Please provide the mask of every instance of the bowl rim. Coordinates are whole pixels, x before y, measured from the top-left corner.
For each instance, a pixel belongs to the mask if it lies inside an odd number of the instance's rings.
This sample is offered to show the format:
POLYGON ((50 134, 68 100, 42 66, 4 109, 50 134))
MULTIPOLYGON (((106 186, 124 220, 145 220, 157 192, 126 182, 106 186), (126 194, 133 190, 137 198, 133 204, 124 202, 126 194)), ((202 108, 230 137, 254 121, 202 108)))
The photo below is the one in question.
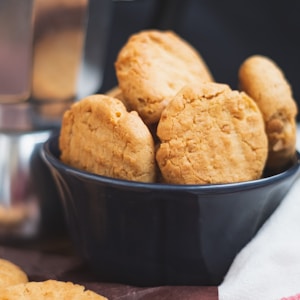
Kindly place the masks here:
POLYGON ((248 181, 229 183, 207 184, 180 184, 152 183, 147 183, 115 178, 105 176, 91 173, 84 170, 80 170, 64 163, 58 159, 56 155, 50 150, 50 145, 54 143, 58 143, 59 134, 54 134, 45 141, 41 149, 41 155, 43 159, 50 168, 54 167, 59 170, 61 170, 75 177, 97 182, 106 183, 111 186, 115 186, 127 188, 132 188, 145 189, 155 191, 155 190, 164 191, 193 191, 197 192, 201 191, 208 192, 213 192, 215 193, 219 191, 228 190, 232 191, 239 190, 251 189, 260 187, 280 181, 286 178, 296 176, 300 177, 300 173, 296 174, 300 168, 300 154, 297 149, 295 153, 295 163, 286 170, 280 173, 259 179, 248 181))

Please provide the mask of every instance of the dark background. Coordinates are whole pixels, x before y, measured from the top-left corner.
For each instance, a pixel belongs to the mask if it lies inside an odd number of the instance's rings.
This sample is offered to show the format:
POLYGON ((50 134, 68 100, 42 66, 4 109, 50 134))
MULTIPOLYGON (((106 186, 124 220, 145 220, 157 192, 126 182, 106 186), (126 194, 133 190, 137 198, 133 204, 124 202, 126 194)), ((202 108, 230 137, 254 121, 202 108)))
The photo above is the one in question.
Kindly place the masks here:
POLYGON ((300 69, 300 47, 299 43, 300 29, 300 0, 274 1, 259 0, 245 1, 231 0, 227 1, 207 0, 136 0, 134 1, 113 1, 113 12, 111 22, 110 33, 106 51, 106 65, 103 84, 100 91, 105 91, 117 84, 114 71, 114 62, 118 52, 131 34, 147 28, 170 29, 176 32, 195 47, 203 57, 217 82, 227 83, 233 88, 237 88, 237 76, 238 68, 245 58, 254 54, 260 54, 268 56, 278 64, 285 74, 292 87, 294 96, 299 106, 300 100, 300 87, 299 83, 300 69))

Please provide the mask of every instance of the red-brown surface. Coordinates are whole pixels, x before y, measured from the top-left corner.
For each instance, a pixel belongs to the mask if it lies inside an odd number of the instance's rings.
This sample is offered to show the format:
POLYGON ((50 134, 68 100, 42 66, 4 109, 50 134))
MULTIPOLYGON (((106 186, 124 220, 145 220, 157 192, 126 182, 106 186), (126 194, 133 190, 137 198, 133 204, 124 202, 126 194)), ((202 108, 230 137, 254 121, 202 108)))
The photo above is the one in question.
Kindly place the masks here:
POLYGON ((125 285, 114 283, 108 283, 98 282, 92 274, 87 270, 76 256, 72 255, 47 253, 43 251, 23 249, 11 247, 0 246, 0 257, 10 260, 21 267, 28 275, 30 280, 39 281, 50 279, 69 281, 82 284, 87 288, 99 293, 111 300, 153 300, 157 299, 162 300, 180 300, 218 300, 218 292, 217 287, 179 286, 172 286, 152 287, 144 288, 125 285))

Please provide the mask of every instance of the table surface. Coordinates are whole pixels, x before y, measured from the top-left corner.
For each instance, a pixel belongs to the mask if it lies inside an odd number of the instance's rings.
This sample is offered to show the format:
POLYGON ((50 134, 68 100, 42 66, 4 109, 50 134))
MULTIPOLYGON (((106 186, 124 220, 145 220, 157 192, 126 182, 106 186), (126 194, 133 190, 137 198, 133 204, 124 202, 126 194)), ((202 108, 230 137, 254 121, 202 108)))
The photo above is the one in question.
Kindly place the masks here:
POLYGON ((67 237, 61 237, 57 239, 51 239, 47 241, 17 245, 0 245, 0 257, 10 260, 21 267, 27 274, 30 281, 41 281, 49 279, 68 281, 84 285, 88 289, 92 290, 106 297, 110 300, 153 300, 157 299, 164 300, 175 300, 179 299, 192 300, 218 300, 218 290, 216 286, 203 287, 199 286, 170 286, 148 287, 138 287, 115 283, 97 281, 96 276, 92 273, 72 250, 71 244, 67 237))

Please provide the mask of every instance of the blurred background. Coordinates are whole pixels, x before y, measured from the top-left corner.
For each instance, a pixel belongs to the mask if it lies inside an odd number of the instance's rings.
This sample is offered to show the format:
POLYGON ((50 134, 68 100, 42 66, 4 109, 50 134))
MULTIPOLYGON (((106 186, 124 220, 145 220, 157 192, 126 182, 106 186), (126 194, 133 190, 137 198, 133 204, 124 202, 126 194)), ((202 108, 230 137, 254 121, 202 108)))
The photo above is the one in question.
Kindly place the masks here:
POLYGON ((113 9, 109 39, 107 46, 107 54, 104 80, 100 91, 106 91, 116 84, 113 64, 119 50, 131 34, 147 28, 172 29, 189 42, 197 49, 205 60, 217 82, 228 83, 234 89, 237 85, 237 71, 244 59, 253 54, 263 54, 273 59, 281 68, 284 72, 293 89, 295 99, 300 103, 300 86, 299 82, 300 70, 300 46, 298 42, 300 30, 300 1, 296 0, 278 1, 263 1, 259 0, 245 1, 231 0, 227 1, 207 0, 135 0, 131 1, 113 1, 113 9))
POLYGON ((300 108, 300 87, 298 83, 300 71, 300 47, 298 40, 300 29, 300 0, 272 1, 255 0, 247 1, 230 0, 226 1, 207 0, 0 0, 0 211, 0 240, 26 238, 34 238, 41 233, 50 231, 56 233, 63 225, 59 201, 53 180, 40 155, 40 149, 49 136, 58 132, 63 114, 73 102, 85 96, 99 92, 106 92, 117 85, 114 66, 118 52, 132 34, 144 29, 172 30, 196 48, 206 62, 216 81, 229 84, 233 89, 237 88, 237 76, 239 67, 246 58, 255 54, 265 55, 274 60, 283 71, 293 90, 294 96, 300 108), (53 227, 53 218, 57 223, 53 227))

